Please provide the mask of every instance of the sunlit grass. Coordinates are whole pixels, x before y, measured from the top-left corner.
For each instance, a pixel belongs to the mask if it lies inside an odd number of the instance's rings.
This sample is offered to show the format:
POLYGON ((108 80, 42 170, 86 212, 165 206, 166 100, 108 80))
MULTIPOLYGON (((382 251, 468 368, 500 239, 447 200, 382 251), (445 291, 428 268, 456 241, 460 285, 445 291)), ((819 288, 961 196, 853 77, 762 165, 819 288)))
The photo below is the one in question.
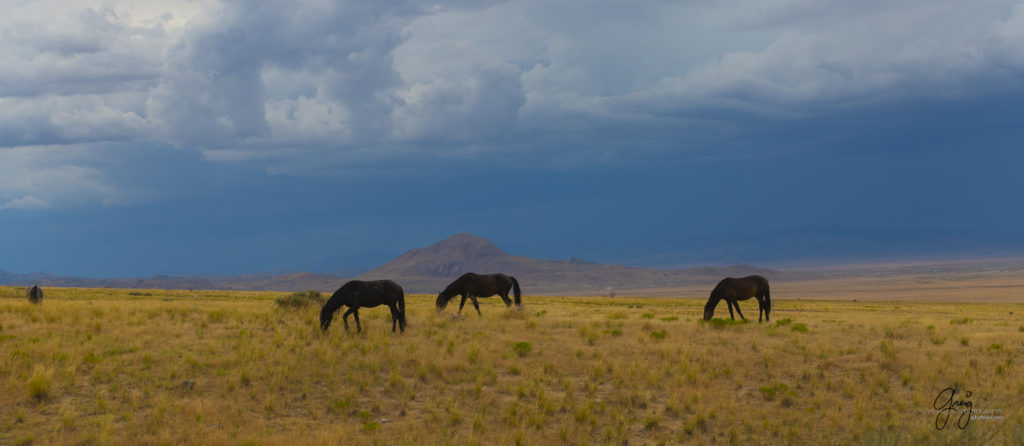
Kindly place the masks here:
POLYGON ((287 293, 126 290, 49 289, 42 305, 29 304, 22 288, 0 287, 0 426, 0 444, 140 443, 261 444, 367 444, 483 444, 868 443, 1019 443, 1024 433, 1022 352, 1020 304, 982 304, 814 301, 776 299, 772 322, 702 321, 702 299, 563 298, 526 296, 522 309, 482 300, 483 318, 472 312, 458 318, 434 312, 432 295, 407 297, 409 326, 404 334, 391 333, 387 309, 373 308, 360 311, 364 330, 360 335, 337 326, 321 334, 315 305, 286 308, 274 303, 287 293), (976 420, 965 430, 935 430, 934 397, 947 386, 970 391, 975 409, 1001 409, 1004 420, 976 420))

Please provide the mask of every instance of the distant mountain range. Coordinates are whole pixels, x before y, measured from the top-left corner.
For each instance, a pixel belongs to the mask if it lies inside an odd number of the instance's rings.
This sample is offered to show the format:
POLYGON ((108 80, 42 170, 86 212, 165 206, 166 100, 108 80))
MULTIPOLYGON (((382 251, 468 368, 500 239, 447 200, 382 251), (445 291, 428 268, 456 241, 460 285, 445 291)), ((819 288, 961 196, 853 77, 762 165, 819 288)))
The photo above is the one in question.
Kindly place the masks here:
POLYGON ((969 259, 1016 258, 1024 256, 1024 231, 982 231, 956 230, 921 227, 897 229, 878 229, 834 225, 798 227, 760 233, 692 236, 681 235, 679 239, 652 241, 603 241, 599 243, 540 241, 515 245, 516 252, 527 253, 533 257, 542 257, 549 252, 572 252, 578 256, 604 263, 668 269, 707 264, 728 264, 740 262, 766 264, 808 265, 969 259))
POLYGON ((412 292, 437 293, 453 279, 467 272, 489 273, 500 272, 517 277, 524 287, 532 292, 551 293, 575 291, 604 291, 618 289, 653 288, 681 286, 718 280, 726 276, 761 274, 769 277, 794 274, 746 265, 722 267, 703 267, 667 270, 603 264, 578 260, 541 260, 511 255, 486 239, 463 233, 454 235, 433 245, 408 251, 392 261, 358 277, 366 279, 391 278, 412 292))
MULTIPOLYGON (((759 274, 775 279, 800 277, 801 273, 773 270, 747 265, 674 269, 654 269, 603 264, 577 260, 541 260, 511 255, 486 239, 463 233, 454 235, 431 246, 410 250, 392 261, 356 277, 365 280, 387 278, 399 282, 408 293, 436 293, 453 279, 466 272, 490 273, 500 272, 517 277, 526 292, 544 294, 589 291, 605 293, 617 289, 657 288, 712 283, 723 277, 759 274)), ((210 289, 294 291, 314 289, 331 292, 349 279, 335 275, 304 272, 280 275, 260 274, 224 277, 185 277, 159 276, 141 279, 100 279, 60 276, 44 273, 16 274, 0 270, 0 285, 31 285, 71 287, 173 289, 210 289)))

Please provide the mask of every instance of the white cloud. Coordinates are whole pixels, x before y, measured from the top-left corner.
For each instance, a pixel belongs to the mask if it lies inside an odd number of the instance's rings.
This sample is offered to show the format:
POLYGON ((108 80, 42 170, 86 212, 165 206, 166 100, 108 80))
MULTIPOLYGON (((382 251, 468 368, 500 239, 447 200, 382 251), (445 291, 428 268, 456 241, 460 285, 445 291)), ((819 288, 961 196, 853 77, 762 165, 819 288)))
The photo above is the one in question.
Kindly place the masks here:
POLYGON ((77 95, 73 96, 51 96, 31 98, 0 98, 0 142, 0 146, 11 146, 64 143, 71 144, 95 141, 119 141, 146 138, 151 129, 150 124, 132 109, 132 103, 140 98, 115 95, 77 95))
MULTIPOLYGON (((895 101, 911 97, 940 97, 957 94, 983 94, 998 90, 1012 78, 996 71, 1015 53, 992 44, 1007 22, 993 22, 1001 13, 1000 8, 985 8, 960 3, 912 2, 899 5, 884 4, 862 5, 849 16, 815 12, 770 22, 778 31, 764 48, 725 52, 692 69, 663 78, 649 89, 634 92, 626 103, 634 109, 650 101, 653 113, 667 109, 699 111, 702 106, 726 107, 781 116, 827 112, 829 107, 895 101)), ((1018 42, 1015 54, 1020 54, 1024 47, 1018 42)))
POLYGON ((1018 87, 1024 61, 1024 6, 1006 2, 967 3, 950 1, 866 2, 771 1, 740 5, 726 1, 636 3, 521 0, 488 3, 470 2, 243 1, 239 0, 144 3, 102 0, 89 3, 48 0, 15 4, 0 21, 0 147, 126 141, 169 143, 200 151, 207 161, 257 163, 275 172, 297 172, 310 156, 343 164, 373 152, 375 161, 400 156, 415 147, 441 155, 532 147, 539 138, 569 159, 606 159, 587 147, 606 146, 611 131, 643 133, 648 146, 673 146, 683 133, 733 117, 791 119, 833 113, 852 107, 876 107, 908 98, 961 97, 1018 87), (725 109, 730 117, 716 118, 725 109))
POLYGON ((51 204, 36 197, 31 195, 26 195, 26 196, 9 200, 7 203, 0 204, 0 210, 7 209, 24 209, 31 210, 46 209, 52 206, 51 204))
POLYGON ((0 95, 27 97, 58 95, 102 94, 127 90, 146 91, 160 75, 163 59, 163 47, 169 37, 161 21, 138 26, 130 21, 125 12, 106 7, 96 9, 80 6, 74 8, 49 6, 53 9, 42 11, 48 2, 24 2, 5 14, 0 20, 0 34, 3 38, 0 52, 0 95))
POLYGON ((403 142, 432 141, 477 143, 494 141, 512 132, 516 126, 519 110, 525 102, 520 71, 513 66, 498 66, 477 69, 457 83, 447 79, 438 79, 428 83, 415 83, 395 94, 401 101, 392 112, 393 138, 403 142))
POLYGON ((146 200, 148 193, 136 187, 118 185, 99 168, 86 166, 88 158, 96 158, 97 154, 88 154, 90 148, 79 146, 27 146, 16 148, 0 149, 0 209, 44 209, 54 207, 83 206, 99 205, 104 206, 130 205, 146 200))
POLYGON ((270 128, 270 132, 274 140, 285 141, 292 144, 299 143, 321 143, 332 140, 343 143, 352 139, 352 131, 349 125, 351 114, 342 104, 325 100, 321 98, 300 96, 294 99, 271 100, 267 102, 265 115, 270 128))

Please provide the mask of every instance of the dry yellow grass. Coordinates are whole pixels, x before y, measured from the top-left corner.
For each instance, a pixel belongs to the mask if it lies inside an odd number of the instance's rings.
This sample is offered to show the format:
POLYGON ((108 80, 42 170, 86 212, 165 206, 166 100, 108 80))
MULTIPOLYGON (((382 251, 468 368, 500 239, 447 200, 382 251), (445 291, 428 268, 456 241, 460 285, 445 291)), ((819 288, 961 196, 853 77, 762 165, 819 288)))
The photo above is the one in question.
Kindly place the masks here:
MULTIPOLYGON (((19 288, 0 288, 0 444, 535 444, 784 443, 925 444, 960 443, 1019 444, 1024 441, 1024 357, 1024 304, 787 299, 781 288, 773 288, 775 306, 772 323, 699 323, 704 298, 525 297, 522 310, 508 310, 495 299, 482 299, 483 318, 473 312, 459 318, 434 313, 432 296, 408 296, 409 327, 404 335, 391 333, 386 309, 362 310, 363 334, 345 333, 338 324, 323 336, 318 329, 317 308, 281 310, 272 301, 282 293, 48 289, 42 305, 30 305, 19 288), (966 428, 936 429, 935 397, 948 386, 970 394, 975 417, 966 428)), ((742 302, 746 315, 756 314, 756 304, 742 302)))

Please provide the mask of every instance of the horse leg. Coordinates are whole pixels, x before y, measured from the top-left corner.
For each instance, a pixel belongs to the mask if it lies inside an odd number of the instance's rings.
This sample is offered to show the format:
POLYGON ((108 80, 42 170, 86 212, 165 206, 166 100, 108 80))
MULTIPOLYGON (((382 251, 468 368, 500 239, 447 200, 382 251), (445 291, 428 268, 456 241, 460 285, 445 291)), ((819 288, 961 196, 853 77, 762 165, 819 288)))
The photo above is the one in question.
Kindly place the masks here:
POLYGON ((343 320, 344 326, 346 331, 348 331, 349 327, 347 320, 348 315, 354 313, 356 308, 352 307, 350 309, 343 314, 343 320))
MULTIPOLYGON (((733 307, 734 303, 732 301, 728 300, 727 301, 727 306, 729 310, 731 319, 735 320, 734 314, 733 311, 733 307)), ((737 307, 737 312, 738 310, 738 305, 737 307)))
MULTIPOLYGON (((399 316, 398 315, 398 310, 396 305, 394 304, 390 304, 389 307, 391 311, 393 325, 392 328, 392 332, 395 332, 398 321, 399 316)), ((403 330, 404 332, 404 328, 403 326, 403 330)))
POLYGON ((357 333, 361 333, 361 327, 358 313, 357 308, 353 308, 353 314, 357 327, 357 333))
POLYGON ((762 316, 764 312, 765 307, 762 298, 758 297, 757 299, 759 306, 759 323, 762 322, 762 316))
POLYGON ((471 299, 473 304, 475 308, 478 313, 478 315, 482 317, 482 312, 481 314, 476 294, 475 295, 471 295, 471 299))
POLYGON ((460 302, 459 309, 459 313, 457 314, 461 315, 461 311, 462 311, 467 299, 467 295, 463 294, 460 302))
POLYGON ((512 303, 511 299, 508 296, 507 292, 503 294, 499 294, 499 295, 502 299, 508 308, 509 307, 510 307, 512 303))
POLYGON ((762 304, 764 310, 765 320, 769 322, 770 322, 770 298, 766 296, 763 301, 762 304))
POLYGON ((745 318, 742 313, 738 304, 738 301, 735 301, 734 304, 736 308, 736 312, 740 315, 741 319, 745 320, 745 318))

